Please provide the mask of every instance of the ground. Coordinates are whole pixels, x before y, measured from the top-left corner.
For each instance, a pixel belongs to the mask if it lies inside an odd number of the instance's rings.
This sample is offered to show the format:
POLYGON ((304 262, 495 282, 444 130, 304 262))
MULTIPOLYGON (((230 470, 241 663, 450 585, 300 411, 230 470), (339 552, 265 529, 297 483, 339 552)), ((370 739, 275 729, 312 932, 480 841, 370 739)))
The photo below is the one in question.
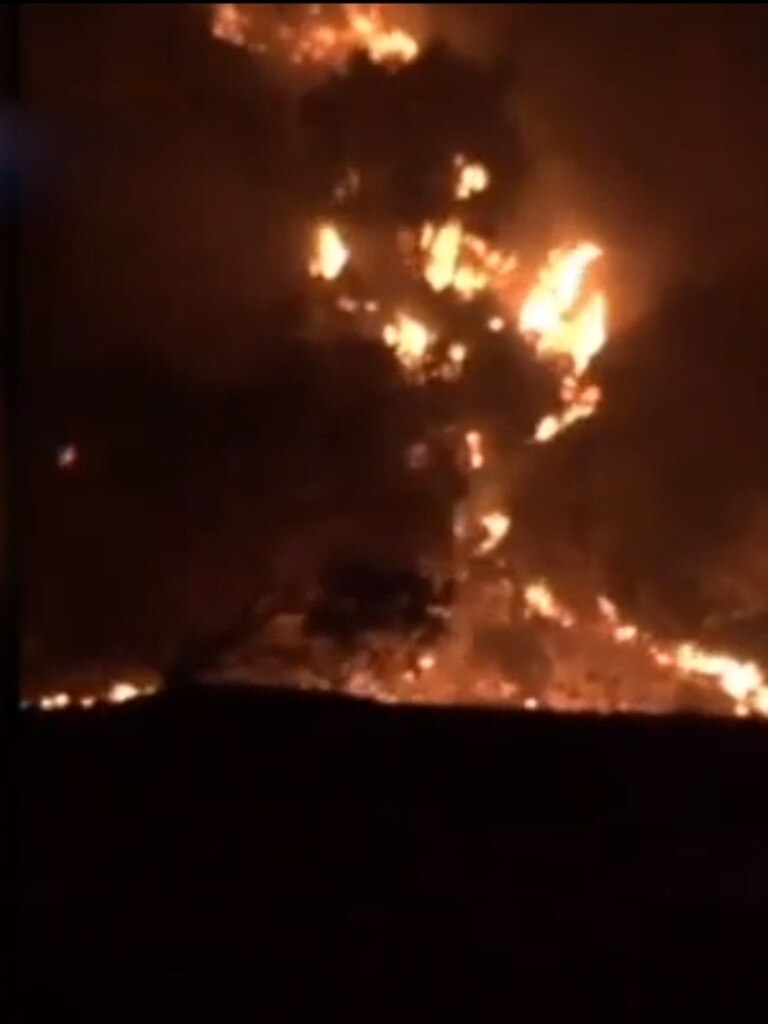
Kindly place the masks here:
POLYGON ((761 1019, 754 1007, 763 987, 761 927, 768 907, 767 731, 760 723, 690 719, 576 717, 377 706, 330 696, 228 687, 169 694, 95 712, 25 713, 22 728, 22 1019, 49 1020, 72 1008, 75 1019, 211 1020, 260 1019, 377 1019, 549 1020, 608 1005, 615 1020, 642 1019, 666 1007, 674 1020, 689 1020, 718 1005, 729 1020, 761 1019))

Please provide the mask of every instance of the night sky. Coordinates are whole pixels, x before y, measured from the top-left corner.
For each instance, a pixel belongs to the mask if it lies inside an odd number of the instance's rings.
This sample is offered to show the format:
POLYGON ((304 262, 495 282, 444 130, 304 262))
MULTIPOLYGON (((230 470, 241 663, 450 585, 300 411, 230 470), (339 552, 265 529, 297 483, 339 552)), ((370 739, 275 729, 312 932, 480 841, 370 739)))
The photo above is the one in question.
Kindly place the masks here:
MULTIPOLYGON (((304 236, 324 166, 296 160, 311 129, 298 116, 289 86, 243 53, 210 38, 203 5, 39 5, 23 6, 20 48, 25 124, 21 321, 24 499, 25 651, 43 665, 92 658, 158 659, 186 630, 225 626, 249 598, 302 575, 339 548, 399 564, 414 559, 442 530, 446 511, 402 470, 401 452, 418 413, 393 397, 395 367, 383 354, 343 337, 321 351, 305 334, 304 236), (80 459, 67 472, 56 466, 61 445, 76 443, 80 459)), ((512 166, 507 213, 524 245, 549 246, 549 232, 584 232, 604 243, 615 330, 596 372, 606 393, 600 420, 560 441, 519 471, 519 529, 529 566, 577 592, 582 579, 598 575, 632 612, 661 630, 720 630, 732 643, 763 654, 768 600, 768 112, 768 13, 763 5, 549 5, 432 5, 430 27, 480 68, 516 65, 516 137, 497 137, 491 114, 477 113, 498 158, 512 166)), ((510 414, 510 434, 523 430, 531 398, 519 393, 510 414)), ((381 126, 388 150, 398 150, 396 123, 381 126)))

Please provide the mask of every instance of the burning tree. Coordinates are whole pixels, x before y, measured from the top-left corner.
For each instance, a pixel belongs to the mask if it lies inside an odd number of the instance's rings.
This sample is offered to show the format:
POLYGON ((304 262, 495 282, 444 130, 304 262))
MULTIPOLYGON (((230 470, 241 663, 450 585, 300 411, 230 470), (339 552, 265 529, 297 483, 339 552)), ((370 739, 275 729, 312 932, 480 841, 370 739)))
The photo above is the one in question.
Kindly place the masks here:
MULTIPOLYGON (((300 181, 310 213, 306 230, 307 334, 320 348, 341 350, 340 338, 380 357, 405 418, 399 468, 443 514, 434 516, 436 538, 400 574, 350 562, 348 551, 299 605, 300 635, 296 640, 318 686, 334 676, 345 689, 386 699, 490 700, 567 709, 671 708, 683 688, 695 688, 706 702, 743 714, 768 711, 768 690, 761 667, 682 637, 660 639, 627 616, 590 563, 582 536, 572 544, 579 585, 556 585, 541 569, 518 519, 525 517, 520 483, 555 452, 575 475, 574 439, 587 439, 603 402, 598 361, 609 338, 609 306, 601 269, 609 254, 592 238, 569 238, 533 259, 518 245, 515 209, 526 175, 525 153, 514 120, 514 77, 507 65, 486 65, 463 57, 397 20, 398 5, 218 5, 212 7, 212 32, 218 40, 244 49, 263 64, 291 68, 300 181), (317 655, 316 641, 329 641, 317 655)), ((403 529, 390 519, 381 532, 403 529)))

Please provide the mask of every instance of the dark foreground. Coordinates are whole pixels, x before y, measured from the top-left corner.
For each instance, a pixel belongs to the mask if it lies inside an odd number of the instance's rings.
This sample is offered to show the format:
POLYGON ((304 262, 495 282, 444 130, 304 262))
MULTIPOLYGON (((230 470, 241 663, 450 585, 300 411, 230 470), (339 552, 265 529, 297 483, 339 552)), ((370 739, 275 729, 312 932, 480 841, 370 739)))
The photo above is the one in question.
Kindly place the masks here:
POLYGON ((22 1020, 57 1020, 71 1008, 74 1021, 335 1020, 592 1020, 603 1007, 619 1020, 764 1019, 757 1002, 764 991, 768 917, 768 730, 752 723, 686 720, 606 720, 391 708, 305 696, 232 690, 160 697, 109 711, 26 716, 23 727, 22 946, 22 1020))

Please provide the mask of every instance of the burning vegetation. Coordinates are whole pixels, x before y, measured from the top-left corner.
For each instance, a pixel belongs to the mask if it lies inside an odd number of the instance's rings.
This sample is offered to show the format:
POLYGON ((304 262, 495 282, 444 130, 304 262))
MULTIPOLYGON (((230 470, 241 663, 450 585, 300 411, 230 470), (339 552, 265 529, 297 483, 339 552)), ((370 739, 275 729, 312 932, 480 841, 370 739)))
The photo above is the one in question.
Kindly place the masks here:
MULTIPOLYGON (((297 102, 308 140, 307 160, 331 138, 336 156, 318 172, 318 196, 307 231, 308 322, 318 325, 319 344, 336 335, 355 336, 361 346, 381 346, 395 361, 401 389, 418 413, 401 455, 408 472, 429 484, 448 468, 458 483, 441 491, 449 507, 447 543, 434 545, 417 567, 400 574, 351 564, 324 575, 283 607, 248 617, 237 637, 229 636, 209 672, 212 678, 252 673, 309 687, 332 687, 382 700, 497 702, 529 709, 670 711, 683 705, 743 715, 768 713, 768 686, 760 666, 684 637, 659 637, 620 609, 618 599, 596 586, 576 601, 533 571, 517 530, 517 472, 600 417, 602 391, 596 367, 610 336, 610 302, 600 278, 610 253, 594 238, 569 238, 536 259, 515 244, 515 219, 508 212, 522 175, 522 161, 488 142, 462 98, 473 80, 474 95, 487 96, 489 135, 512 136, 504 75, 476 71, 446 50, 427 45, 397 20, 397 4, 255 5, 216 4, 211 11, 214 37, 259 59, 309 67, 321 76, 297 102), (513 357, 549 386, 549 400, 522 437, 510 437, 501 419, 482 403, 489 390, 480 369, 499 354, 513 357), (404 140, 396 152, 386 149, 374 125, 402 117, 404 140), (372 105, 361 112, 359 94, 364 87, 372 105)), ((51 694, 39 703, 44 710, 69 706, 65 694, 51 694)), ((104 698, 115 701, 140 694, 125 688, 104 698)))

